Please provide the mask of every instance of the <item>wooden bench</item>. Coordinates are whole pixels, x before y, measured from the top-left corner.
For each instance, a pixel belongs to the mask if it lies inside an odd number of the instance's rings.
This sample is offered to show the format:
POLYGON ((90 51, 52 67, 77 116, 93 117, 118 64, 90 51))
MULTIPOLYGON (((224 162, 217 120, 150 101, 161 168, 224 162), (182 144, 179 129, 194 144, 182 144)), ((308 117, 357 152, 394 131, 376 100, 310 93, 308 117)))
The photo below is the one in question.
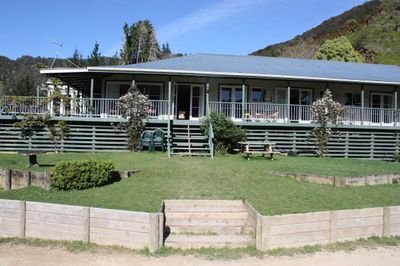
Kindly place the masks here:
POLYGON ((250 151, 248 152, 244 152, 244 153, 246 156, 247 160, 250 160, 250 156, 254 154, 260 154, 264 157, 266 156, 264 155, 269 155, 271 160, 274 160, 273 156, 276 155, 281 155, 281 153, 279 152, 260 151, 250 151))
POLYGON ((248 160, 250 160, 250 156, 254 154, 260 154, 264 157, 266 156, 264 155, 269 155, 271 160, 274 160, 273 156, 275 155, 282 154, 279 152, 273 151, 273 146, 275 146, 275 143, 267 142, 245 141, 247 142, 238 142, 241 146, 241 152, 245 155, 248 160))

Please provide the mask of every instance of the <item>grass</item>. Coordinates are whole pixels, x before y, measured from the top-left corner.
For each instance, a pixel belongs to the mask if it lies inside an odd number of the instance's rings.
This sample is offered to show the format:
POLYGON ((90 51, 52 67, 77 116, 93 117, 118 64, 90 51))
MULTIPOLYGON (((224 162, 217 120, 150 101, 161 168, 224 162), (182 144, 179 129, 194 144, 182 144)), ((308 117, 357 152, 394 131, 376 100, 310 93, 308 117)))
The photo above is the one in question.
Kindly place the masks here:
MULTIPOLYGON (((107 186, 78 191, 49 191, 34 187, 9 191, 0 191, 0 198, 26 200, 119 209, 154 212, 159 210, 161 200, 166 199, 246 199, 261 213, 265 215, 272 215, 290 213, 299 213, 315 211, 373 207, 391 205, 400 205, 400 184, 358 187, 338 188, 331 186, 296 181, 290 178, 273 176, 270 171, 276 171, 330 175, 350 175, 396 173, 400 172, 400 164, 380 161, 365 161, 348 159, 288 157, 280 157, 273 161, 256 157, 249 161, 238 155, 232 156, 218 156, 213 160, 206 158, 194 158, 182 157, 169 159, 165 154, 160 153, 150 154, 146 152, 140 153, 120 153, 42 154, 38 156, 39 163, 47 165, 36 170, 49 170, 51 166, 62 160, 81 159, 109 159, 113 161, 117 169, 143 169, 140 173, 107 186)), ((0 167, 6 167, 24 169, 28 158, 14 154, 0 154, 0 167)))
POLYGON ((146 256, 160 257, 174 255, 193 255, 203 257, 211 260, 220 259, 218 260, 238 259, 245 256, 261 257, 272 256, 292 256, 302 254, 312 254, 323 251, 333 252, 338 251, 352 251, 361 248, 373 249, 380 247, 389 247, 400 246, 400 236, 395 237, 371 237, 367 239, 362 239, 331 244, 323 246, 320 245, 308 246, 297 248, 279 248, 263 252, 258 250, 253 246, 242 248, 212 248, 190 249, 186 250, 163 247, 158 251, 154 253, 150 253, 147 249, 140 250, 136 250, 115 246, 102 246, 90 243, 84 243, 80 241, 62 241, 35 239, 5 238, 0 238, 0 247, 3 245, 27 245, 37 247, 61 248, 74 253, 83 252, 100 253, 102 254, 115 252, 119 252, 140 254, 146 256))

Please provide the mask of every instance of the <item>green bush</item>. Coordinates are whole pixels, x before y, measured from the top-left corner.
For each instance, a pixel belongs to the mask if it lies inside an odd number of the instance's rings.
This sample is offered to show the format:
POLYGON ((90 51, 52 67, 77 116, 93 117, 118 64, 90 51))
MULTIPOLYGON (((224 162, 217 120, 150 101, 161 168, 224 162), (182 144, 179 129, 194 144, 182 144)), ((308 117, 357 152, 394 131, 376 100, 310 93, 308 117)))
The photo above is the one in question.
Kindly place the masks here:
POLYGON ((84 160, 80 161, 69 161, 61 162, 57 164, 52 172, 51 180, 51 187, 60 190, 70 190, 75 189, 79 190, 101 186, 111 181, 112 176, 114 169, 113 163, 111 161, 97 160, 84 160))
MULTIPOLYGON (((214 137, 217 151, 223 152, 231 151, 236 146, 238 142, 244 140, 246 136, 245 130, 240 127, 236 126, 234 122, 229 118, 222 114, 218 114, 214 112, 210 113, 210 117, 214 133, 214 137)), ((209 130, 209 122, 208 118, 203 120, 201 126, 204 134, 208 136, 209 130)))

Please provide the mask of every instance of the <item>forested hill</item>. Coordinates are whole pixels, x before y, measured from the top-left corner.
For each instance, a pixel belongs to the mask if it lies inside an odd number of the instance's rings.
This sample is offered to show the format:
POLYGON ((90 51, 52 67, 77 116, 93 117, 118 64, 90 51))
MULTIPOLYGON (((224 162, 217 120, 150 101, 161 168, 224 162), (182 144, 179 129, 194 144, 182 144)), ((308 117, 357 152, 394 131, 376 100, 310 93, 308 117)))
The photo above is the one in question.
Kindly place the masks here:
POLYGON ((282 43, 271 45, 252 53, 254 55, 302 58, 313 58, 315 53, 323 42, 328 39, 336 38, 343 35, 349 38, 355 49, 365 56, 367 62, 376 63, 400 65, 400 0, 371 0, 362 5, 353 8, 336 17, 332 17, 316 27, 288 41, 282 43))
MULTIPOLYGON (((51 66, 54 58, 40 57, 34 57, 26 55, 18 58, 14 60, 0 55, 0 95, 36 95, 36 87, 44 82, 45 82, 45 76, 40 74, 40 68, 47 68, 51 66)), ((54 63, 53 67, 76 67, 64 59, 59 58, 54 63)), ((104 64, 115 64, 112 57, 102 57, 104 64)), ((80 66, 86 66, 84 65, 79 65, 80 66)))
MULTIPOLYGON (((35 89, 37 85, 43 82, 44 76, 39 74, 39 66, 50 66, 53 60, 52 58, 38 57, 27 56, 23 56, 15 60, 10 59, 4 56, 0 56, 0 95, 8 94, 9 87, 13 89, 16 95, 35 95, 36 92, 35 89)), ((67 66, 71 67, 65 60, 59 59, 55 61, 55 66, 59 67, 63 67, 67 66)))

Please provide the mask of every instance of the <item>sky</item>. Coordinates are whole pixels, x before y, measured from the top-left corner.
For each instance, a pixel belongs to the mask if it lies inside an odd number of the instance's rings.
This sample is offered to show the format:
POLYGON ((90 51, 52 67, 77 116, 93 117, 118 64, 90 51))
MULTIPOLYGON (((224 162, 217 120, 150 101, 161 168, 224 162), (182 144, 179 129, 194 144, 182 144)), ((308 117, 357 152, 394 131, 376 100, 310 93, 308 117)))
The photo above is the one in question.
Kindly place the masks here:
POLYGON ((155 28, 160 44, 168 42, 174 53, 211 53, 245 55, 268 45, 288 40, 319 24, 330 17, 338 15, 354 6, 362 4, 366 0, 185 0, 34 0, 2 0, 0 4, 0 55, 14 59, 23 55, 54 57, 58 49, 57 43, 62 44, 59 57, 70 57, 76 47, 85 57, 92 51, 95 41, 99 42, 102 55, 112 56, 122 46, 122 28, 125 22, 131 24, 139 20, 149 19, 155 28))

